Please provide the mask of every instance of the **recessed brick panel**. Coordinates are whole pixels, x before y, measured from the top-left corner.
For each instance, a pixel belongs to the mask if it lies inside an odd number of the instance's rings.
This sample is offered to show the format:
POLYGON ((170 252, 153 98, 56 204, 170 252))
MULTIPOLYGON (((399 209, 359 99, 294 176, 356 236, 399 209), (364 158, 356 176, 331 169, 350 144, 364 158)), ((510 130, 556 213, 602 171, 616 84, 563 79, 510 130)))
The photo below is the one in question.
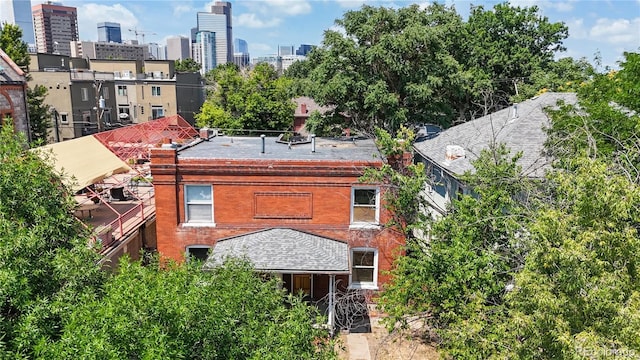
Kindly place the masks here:
POLYGON ((311 193, 275 192, 254 192, 254 218, 265 219, 311 219, 313 206, 311 193))

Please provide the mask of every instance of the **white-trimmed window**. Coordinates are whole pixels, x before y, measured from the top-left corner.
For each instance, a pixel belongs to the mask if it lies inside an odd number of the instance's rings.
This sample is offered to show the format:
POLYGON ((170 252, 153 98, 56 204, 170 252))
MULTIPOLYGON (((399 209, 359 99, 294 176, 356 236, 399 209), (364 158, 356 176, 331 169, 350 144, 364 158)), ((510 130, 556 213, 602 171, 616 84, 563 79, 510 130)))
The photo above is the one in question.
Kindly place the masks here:
POLYGON ((127 96, 127 86, 125 85, 118 85, 117 87, 117 91, 119 96, 127 96))
POLYGON ((378 250, 373 248, 351 248, 351 263, 350 288, 361 289, 377 289, 378 261, 378 250))
POLYGON ((161 90, 160 86, 152 86, 152 96, 160 96, 161 94, 161 90))
POLYGON ((205 224, 210 225, 214 223, 213 216, 213 187, 210 185, 184 185, 185 193, 185 208, 186 222, 190 224, 205 224))
POLYGON ((202 245, 194 245, 186 247, 186 257, 187 261, 194 260, 202 261, 206 261, 210 253, 212 248, 210 246, 202 245))
POLYGON ((375 187, 353 187, 351 197, 351 224, 356 225, 379 224, 379 218, 380 208, 379 210, 380 196, 379 189, 375 187))
POLYGON ((89 97, 88 92, 88 88, 84 87, 82 88, 81 89, 81 100, 84 101, 88 101, 89 97))

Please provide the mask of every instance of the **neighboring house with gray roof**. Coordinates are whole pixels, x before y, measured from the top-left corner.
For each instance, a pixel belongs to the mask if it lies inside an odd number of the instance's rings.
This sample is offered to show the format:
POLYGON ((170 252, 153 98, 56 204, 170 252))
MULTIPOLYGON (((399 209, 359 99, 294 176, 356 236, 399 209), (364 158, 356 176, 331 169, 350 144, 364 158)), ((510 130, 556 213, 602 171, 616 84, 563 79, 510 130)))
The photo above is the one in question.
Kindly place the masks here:
POLYGON ((14 129, 23 133, 30 141, 30 131, 26 93, 27 87, 26 73, 18 67, 4 51, 0 48, 0 124, 4 124, 5 118, 12 118, 14 129))
POLYGON ((488 115, 450 128, 427 140, 414 144, 416 161, 423 162, 435 185, 428 185, 425 194, 435 213, 444 214, 448 203, 458 195, 469 191, 460 180, 460 176, 468 171, 474 172, 473 162, 483 149, 487 149, 493 144, 504 143, 513 155, 522 151, 522 156, 518 161, 524 174, 530 177, 541 178, 550 166, 550 159, 544 155, 544 147, 547 137, 546 129, 550 121, 544 109, 556 106, 559 101, 569 104, 577 103, 576 93, 555 93, 549 92, 488 115))

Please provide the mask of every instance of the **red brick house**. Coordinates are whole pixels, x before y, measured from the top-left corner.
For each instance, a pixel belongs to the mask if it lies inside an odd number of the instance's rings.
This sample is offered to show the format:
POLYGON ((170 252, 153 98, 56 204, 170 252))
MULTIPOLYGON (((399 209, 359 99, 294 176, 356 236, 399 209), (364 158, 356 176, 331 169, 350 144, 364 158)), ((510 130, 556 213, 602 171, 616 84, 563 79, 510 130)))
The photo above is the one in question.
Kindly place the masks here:
POLYGON ((157 231, 157 248, 162 257, 181 261, 192 256, 207 260, 206 266, 214 266, 228 256, 243 256, 252 261, 257 270, 278 274, 289 291, 303 291, 315 300, 325 296, 334 283, 352 288, 377 290, 387 279, 383 272, 390 269, 404 242, 402 234, 384 226, 389 217, 382 204, 381 187, 358 182, 365 168, 382 166, 381 156, 373 140, 331 140, 312 137, 310 142, 294 145, 277 143, 273 137, 240 137, 214 136, 187 146, 166 145, 151 150, 151 171, 155 188, 157 231))
POLYGON ((294 103, 296 104, 296 108, 294 114, 294 120, 293 131, 299 133, 305 133, 304 126, 306 121, 313 112, 318 111, 322 115, 334 109, 331 107, 318 105, 312 98, 308 97, 298 97, 293 99, 294 103))
POLYGON ((30 134, 26 93, 27 89, 26 73, 18 67, 5 52, 0 49, 0 124, 3 124, 6 118, 12 118, 14 130, 19 131, 24 133, 26 137, 30 140, 30 134))

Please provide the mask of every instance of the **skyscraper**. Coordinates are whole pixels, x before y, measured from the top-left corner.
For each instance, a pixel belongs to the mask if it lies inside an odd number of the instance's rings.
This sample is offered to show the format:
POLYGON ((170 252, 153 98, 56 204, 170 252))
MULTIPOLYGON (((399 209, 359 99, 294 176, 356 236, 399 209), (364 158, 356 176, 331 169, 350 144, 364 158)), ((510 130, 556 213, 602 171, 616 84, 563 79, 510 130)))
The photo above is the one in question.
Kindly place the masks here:
POLYGON ((121 27, 119 23, 107 22, 102 22, 97 24, 98 36, 98 42, 109 42, 120 43, 122 42, 121 35, 121 27))
POLYGON ((238 53, 247 54, 249 53, 248 49, 248 45, 246 41, 242 39, 238 38, 237 38, 235 39, 234 40, 234 53, 238 53))
POLYGON ((227 62, 233 62, 233 45, 232 26, 232 22, 231 3, 224 1, 216 1, 214 5, 210 8, 212 13, 225 16, 226 22, 226 37, 227 62))
POLYGON ((205 31, 210 32, 215 34, 215 52, 216 56, 215 63, 217 65, 233 62, 233 45, 231 19, 231 4, 228 2, 217 2, 212 7, 212 12, 197 12, 197 33, 205 31))
POLYGON ((167 55, 167 60, 183 60, 191 57, 190 47, 190 43, 189 38, 181 36, 176 36, 174 37, 169 37, 166 41, 167 45, 166 49, 167 55))
POLYGON ((294 55, 294 46, 292 45, 282 45, 280 46, 279 47, 279 56, 283 56, 294 55))
POLYGON ((45 4, 39 4, 32 7, 34 30, 36 46, 39 53, 52 53, 70 56, 71 52, 70 41, 78 41, 78 30, 77 11, 75 7, 70 7, 51 4, 50 2, 45 4))
POLYGON ((200 71, 203 75, 216 67, 216 50, 216 33, 208 31, 199 31, 196 35, 196 42, 193 49, 194 60, 201 65, 200 71))
POLYGON ((296 55, 305 56, 315 47, 313 45, 305 44, 301 44, 296 51, 296 55))
POLYGON ((31 0, 0 0, 0 24, 7 23, 16 25, 20 27, 22 31, 22 41, 28 44, 35 44, 31 6, 31 0))

